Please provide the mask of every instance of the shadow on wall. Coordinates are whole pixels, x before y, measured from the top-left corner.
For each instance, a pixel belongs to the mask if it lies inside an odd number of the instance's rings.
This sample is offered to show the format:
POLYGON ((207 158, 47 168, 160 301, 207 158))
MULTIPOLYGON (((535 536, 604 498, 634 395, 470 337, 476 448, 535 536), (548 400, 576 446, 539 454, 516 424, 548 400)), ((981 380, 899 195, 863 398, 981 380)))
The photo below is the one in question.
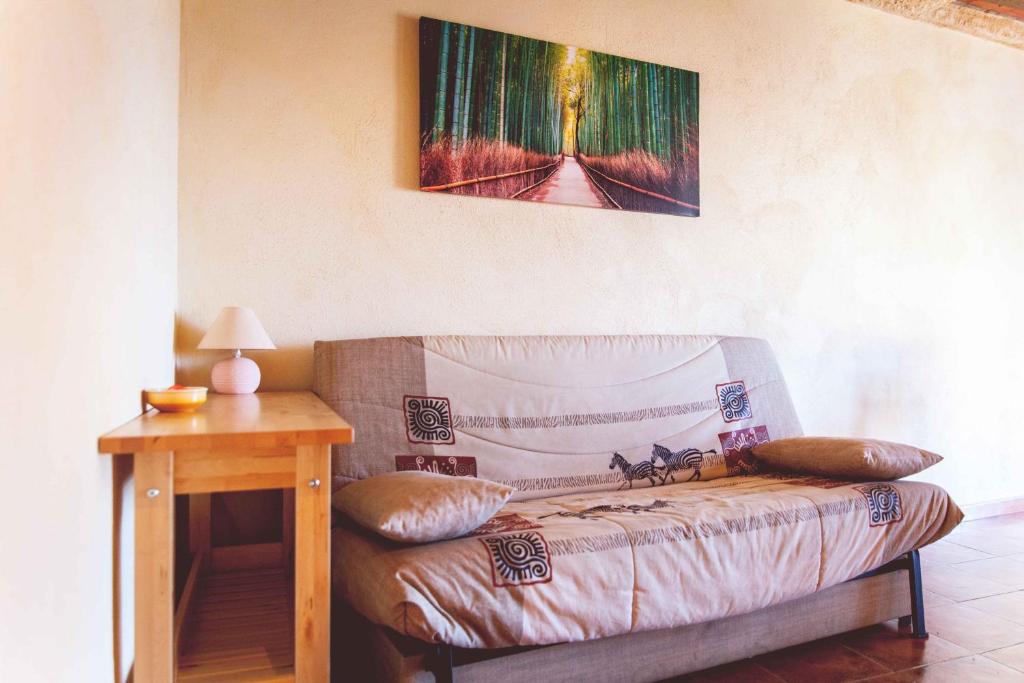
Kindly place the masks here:
POLYGON ((131 665, 134 658, 134 578, 133 549, 134 545, 133 478, 132 459, 127 456, 112 456, 111 474, 112 478, 112 590, 113 602, 112 606, 114 683, 122 683, 129 679, 131 665))
MULTIPOLYGON (((846 367, 819 367, 819 377, 832 377, 833 386, 818 388, 822 395, 848 394, 850 406, 855 407, 842 417, 851 435, 872 438, 885 438, 928 446, 928 435, 932 433, 939 416, 930 410, 931 398, 941 391, 941 379, 931 370, 942 365, 925 342, 913 345, 901 340, 870 338, 854 345, 845 361, 846 367)), ((846 344, 839 337, 826 341, 826 347, 841 348, 846 344)))
POLYGON ((419 127, 419 68, 418 64, 419 50, 419 17, 398 16, 396 24, 396 57, 395 92, 396 98, 393 108, 396 117, 394 141, 394 182, 397 187, 419 191, 420 180, 418 131, 419 127))
MULTIPOLYGON (((313 350, 312 343, 308 345, 294 346, 279 346, 276 350, 248 351, 244 353, 259 365, 262 377, 259 391, 302 390, 311 389, 313 380, 313 350)), ((206 330, 182 319, 179 315, 176 319, 175 330, 176 382, 183 385, 210 386, 210 373, 214 364, 231 355, 231 351, 196 349, 206 330)))

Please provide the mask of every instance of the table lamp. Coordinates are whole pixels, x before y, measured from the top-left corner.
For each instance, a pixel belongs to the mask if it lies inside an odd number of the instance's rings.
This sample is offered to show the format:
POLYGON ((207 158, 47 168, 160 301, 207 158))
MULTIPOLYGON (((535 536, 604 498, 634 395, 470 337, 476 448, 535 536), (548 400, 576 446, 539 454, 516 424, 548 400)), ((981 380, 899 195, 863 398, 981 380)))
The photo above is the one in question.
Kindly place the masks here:
POLYGON ((247 394, 255 392, 260 383, 261 375, 258 365, 252 360, 241 355, 241 349, 272 349, 276 348, 253 311, 245 307, 230 306, 224 307, 197 347, 201 349, 222 349, 235 351, 234 356, 220 361, 212 368, 211 379, 214 390, 223 394, 247 394))

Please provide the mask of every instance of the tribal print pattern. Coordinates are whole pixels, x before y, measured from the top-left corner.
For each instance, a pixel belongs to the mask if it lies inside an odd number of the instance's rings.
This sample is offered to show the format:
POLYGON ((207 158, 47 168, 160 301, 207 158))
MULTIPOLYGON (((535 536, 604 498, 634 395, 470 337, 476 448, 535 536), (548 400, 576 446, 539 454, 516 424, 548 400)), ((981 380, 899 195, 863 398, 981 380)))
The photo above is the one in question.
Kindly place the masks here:
POLYGON ((726 467, 730 475, 758 473, 759 464, 752 454, 752 447, 770 442, 767 426, 762 425, 753 427, 717 434, 722 447, 726 467))
POLYGON ((852 487, 863 495, 867 502, 871 527, 882 526, 901 521, 903 509, 900 493, 893 485, 886 483, 873 483, 852 487))
POLYGON ((483 536, 539 528, 543 525, 534 522, 516 513, 500 513, 485 522, 480 527, 466 534, 470 536, 483 536))
POLYGON ((798 482, 789 482, 796 485, 807 486, 823 489, 831 489, 849 485, 853 482, 826 477, 808 475, 804 477, 798 482))
POLYGON ((454 432, 451 421, 451 411, 449 399, 442 397, 404 396, 404 410, 406 418, 406 428, 408 440, 413 443, 440 444, 454 444, 454 432))
POLYGON ((543 416, 503 416, 457 415, 453 417, 453 425, 459 429, 496 429, 507 430, 530 429, 543 429, 640 422, 645 420, 658 419, 714 410, 719 407, 715 398, 686 403, 621 411, 598 413, 579 413, 543 416))
POLYGON ((495 587, 506 587, 548 582, 552 580, 552 570, 548 546, 542 535, 536 532, 527 532, 508 535, 488 537, 479 539, 487 549, 491 564, 492 582, 495 587))
POLYGON ((758 475, 762 479, 779 481, 780 483, 797 486, 809 486, 824 489, 829 489, 849 485, 854 482, 813 475, 804 475, 786 472, 763 472, 758 475))
POLYGON ((425 471, 452 476, 462 476, 477 477, 476 457, 458 456, 406 455, 395 455, 395 462, 396 471, 425 471))
POLYGON ((716 392, 723 418, 727 422, 734 422, 752 418, 753 415, 743 380, 724 384, 716 385, 716 392))
POLYGON ((825 503, 805 505, 789 509, 773 510, 738 518, 701 522, 676 522, 660 528, 629 529, 591 536, 578 536, 554 539, 550 545, 551 554, 558 556, 607 551, 622 548, 647 546, 682 542, 700 538, 710 538, 783 527, 789 527, 808 522, 818 522, 822 519, 847 515, 865 505, 858 497, 825 503))
POLYGON ((598 474, 567 475, 518 479, 501 479, 496 482, 516 489, 520 491, 548 491, 560 489, 583 489, 589 487, 610 485, 621 481, 621 475, 614 473, 596 473, 598 474))
POLYGON ((606 513, 628 513, 637 514, 641 512, 648 512, 674 506, 674 504, 663 500, 657 499, 647 505, 633 504, 628 505, 620 504, 607 504, 595 506, 576 512, 563 511, 540 516, 539 519, 555 516, 564 517, 575 517, 581 519, 594 519, 606 513))

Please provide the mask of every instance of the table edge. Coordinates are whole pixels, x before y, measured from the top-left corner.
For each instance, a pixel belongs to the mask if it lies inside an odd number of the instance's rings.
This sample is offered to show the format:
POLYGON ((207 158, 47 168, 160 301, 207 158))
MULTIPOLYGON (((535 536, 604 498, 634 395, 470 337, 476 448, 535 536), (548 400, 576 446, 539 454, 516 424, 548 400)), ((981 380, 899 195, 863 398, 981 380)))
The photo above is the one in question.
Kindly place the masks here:
POLYGON ((313 445, 344 445, 354 443, 354 429, 349 426, 329 429, 278 432, 272 431, 263 431, 147 437, 141 436, 115 437, 101 436, 96 443, 99 454, 111 454, 168 451, 187 449, 206 449, 252 447, 287 447, 313 445))

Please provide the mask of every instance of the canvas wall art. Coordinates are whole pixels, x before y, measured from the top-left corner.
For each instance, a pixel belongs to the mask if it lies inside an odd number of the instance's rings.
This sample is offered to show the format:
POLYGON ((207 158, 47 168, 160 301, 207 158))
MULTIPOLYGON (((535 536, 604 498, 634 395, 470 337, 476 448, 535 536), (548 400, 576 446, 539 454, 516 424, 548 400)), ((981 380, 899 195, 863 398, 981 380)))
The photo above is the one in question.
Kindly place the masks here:
POLYGON ((421 190, 691 216, 699 216, 698 76, 695 72, 426 17, 420 19, 420 182, 421 190))

